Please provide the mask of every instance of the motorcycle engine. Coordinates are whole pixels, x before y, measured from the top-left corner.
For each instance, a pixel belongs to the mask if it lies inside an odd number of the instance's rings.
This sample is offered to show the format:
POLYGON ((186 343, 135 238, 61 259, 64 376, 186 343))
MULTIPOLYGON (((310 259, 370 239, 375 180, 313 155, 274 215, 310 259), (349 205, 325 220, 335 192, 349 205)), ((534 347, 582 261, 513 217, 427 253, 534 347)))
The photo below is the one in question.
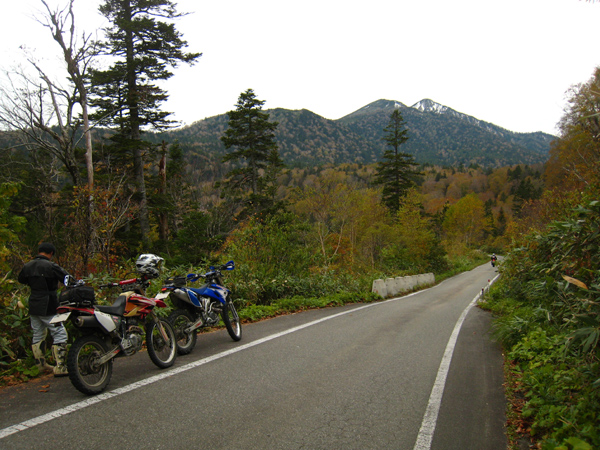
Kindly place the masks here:
POLYGON ((206 322, 211 325, 213 325, 217 323, 219 319, 218 314, 218 302, 213 302, 208 298, 204 297, 203 302, 205 307, 206 317, 206 322))
POLYGON ((135 326, 131 326, 127 332, 126 337, 122 341, 121 345, 124 351, 127 355, 131 355, 138 351, 142 349, 143 340, 140 328, 135 326))

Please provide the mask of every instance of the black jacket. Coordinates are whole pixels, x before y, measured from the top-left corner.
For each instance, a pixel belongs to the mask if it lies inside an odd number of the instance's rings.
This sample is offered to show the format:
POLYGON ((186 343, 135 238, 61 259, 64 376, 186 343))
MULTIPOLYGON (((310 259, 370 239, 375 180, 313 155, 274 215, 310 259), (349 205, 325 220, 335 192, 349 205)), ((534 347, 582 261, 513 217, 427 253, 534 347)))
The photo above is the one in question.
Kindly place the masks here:
POLYGON ((51 262, 47 257, 39 255, 25 265, 17 277, 19 282, 30 286, 31 290, 29 301, 29 314, 33 315, 46 316, 56 314, 56 309, 58 305, 58 300, 57 291, 59 282, 63 282, 64 278, 68 274, 65 270, 55 263, 51 262))

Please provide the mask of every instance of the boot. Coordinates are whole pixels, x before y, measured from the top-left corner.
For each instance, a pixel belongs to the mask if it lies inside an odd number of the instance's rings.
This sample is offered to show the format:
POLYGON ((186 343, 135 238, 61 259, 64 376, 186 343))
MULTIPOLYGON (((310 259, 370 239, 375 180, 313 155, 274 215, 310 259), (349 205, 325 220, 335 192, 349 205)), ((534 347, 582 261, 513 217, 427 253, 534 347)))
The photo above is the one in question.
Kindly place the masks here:
POLYGON ((51 372, 56 368, 53 366, 48 364, 45 357, 45 341, 42 340, 37 343, 32 345, 32 349, 35 363, 38 368, 40 373, 47 372, 51 372))
POLYGON ((67 349, 66 344, 57 344, 52 347, 53 354, 56 364, 53 371, 55 377, 59 377, 68 375, 68 370, 66 364, 66 359, 67 349))

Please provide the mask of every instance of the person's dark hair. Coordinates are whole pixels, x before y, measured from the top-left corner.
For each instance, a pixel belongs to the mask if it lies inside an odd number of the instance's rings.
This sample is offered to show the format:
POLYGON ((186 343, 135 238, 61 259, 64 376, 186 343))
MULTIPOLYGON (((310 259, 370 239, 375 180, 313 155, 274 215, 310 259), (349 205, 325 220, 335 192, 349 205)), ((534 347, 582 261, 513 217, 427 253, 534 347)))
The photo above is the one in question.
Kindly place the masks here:
POLYGON ((56 253, 56 249, 54 245, 48 242, 44 242, 39 245, 38 249, 38 253, 43 253, 53 255, 56 253))

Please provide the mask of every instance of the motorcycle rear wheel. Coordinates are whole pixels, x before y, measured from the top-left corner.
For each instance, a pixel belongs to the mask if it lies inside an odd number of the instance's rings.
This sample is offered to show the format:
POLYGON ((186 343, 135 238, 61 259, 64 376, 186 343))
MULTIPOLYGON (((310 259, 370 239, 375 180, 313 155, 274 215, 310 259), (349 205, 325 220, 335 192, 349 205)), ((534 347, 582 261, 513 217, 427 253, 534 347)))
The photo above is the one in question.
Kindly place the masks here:
POLYGON ((168 338, 168 341, 165 340, 157 324, 153 321, 146 323, 146 343, 149 356, 153 363, 160 368, 166 368, 171 366, 174 364, 177 354, 176 336, 172 326, 167 320, 160 318, 160 322, 168 338))
POLYGON ((112 359, 101 365, 96 364, 98 359, 109 351, 107 344, 97 336, 91 335, 86 335, 78 338, 72 345, 68 353, 67 360, 67 367, 70 380, 76 389, 87 395, 95 395, 100 393, 105 390, 111 378, 112 374, 113 361, 112 359))
POLYGON ((242 331, 240 319, 237 312, 236 308, 231 300, 227 300, 226 304, 223 307, 221 314, 222 319, 231 338, 235 341, 239 341, 242 337, 242 331))
POLYGON ((179 309, 174 311, 169 315, 168 320, 171 324, 175 332, 177 347, 177 353, 180 355, 185 355, 190 353, 196 345, 197 339, 197 335, 196 330, 189 333, 183 331, 195 322, 195 321, 192 315, 189 311, 183 309, 179 309))

